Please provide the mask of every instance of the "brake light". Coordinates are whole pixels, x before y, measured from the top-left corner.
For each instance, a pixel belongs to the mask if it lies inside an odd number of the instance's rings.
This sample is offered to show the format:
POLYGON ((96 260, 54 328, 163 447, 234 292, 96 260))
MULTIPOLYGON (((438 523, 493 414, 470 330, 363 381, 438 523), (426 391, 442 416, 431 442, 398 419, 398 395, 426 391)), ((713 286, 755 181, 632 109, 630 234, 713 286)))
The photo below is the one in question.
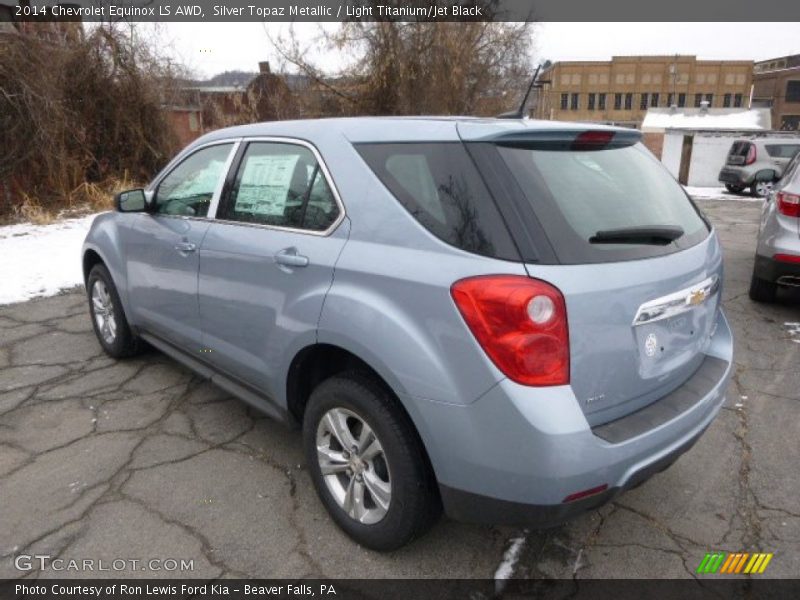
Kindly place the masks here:
POLYGON ((571 150, 575 151, 586 150, 593 150, 600 149, 610 143, 614 137, 615 132, 611 131, 595 130, 590 130, 579 133, 576 137, 571 146, 571 150))
POLYGON ((452 284, 451 294, 466 323, 480 345, 497 367, 512 380, 523 385, 536 386, 563 385, 569 383, 569 343, 566 308, 563 296, 558 289, 546 282, 522 276, 506 275, 491 275, 464 279, 452 284))
POLYGON ((792 263, 800 263, 800 256, 795 255, 783 254, 774 254, 773 259, 779 262, 792 263))
POLYGON ((779 212, 784 215, 791 217, 800 217, 800 196, 783 192, 779 192, 777 195, 777 207, 779 212))
POLYGON ((748 150, 745 161, 745 164, 748 165, 753 164, 756 160, 757 156, 756 152, 756 148, 754 144, 750 144, 748 150))

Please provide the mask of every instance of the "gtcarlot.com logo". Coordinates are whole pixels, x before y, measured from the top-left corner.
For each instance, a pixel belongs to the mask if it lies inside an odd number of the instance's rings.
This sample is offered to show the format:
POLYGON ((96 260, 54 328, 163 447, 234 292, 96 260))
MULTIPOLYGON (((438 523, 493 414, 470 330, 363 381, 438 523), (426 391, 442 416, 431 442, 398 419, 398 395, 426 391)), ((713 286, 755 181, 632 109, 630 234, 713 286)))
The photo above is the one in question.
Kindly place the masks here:
POLYGON ((714 552, 706 553, 696 571, 699 574, 760 574, 764 572, 773 557, 773 553, 735 553, 714 552))

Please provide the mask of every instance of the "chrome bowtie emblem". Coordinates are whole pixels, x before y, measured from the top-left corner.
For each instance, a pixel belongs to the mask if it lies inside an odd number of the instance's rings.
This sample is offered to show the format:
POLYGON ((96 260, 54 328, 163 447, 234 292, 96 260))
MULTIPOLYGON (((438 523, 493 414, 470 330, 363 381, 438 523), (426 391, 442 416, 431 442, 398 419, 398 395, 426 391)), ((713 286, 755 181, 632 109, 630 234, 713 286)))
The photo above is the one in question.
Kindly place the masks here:
POLYGON ((645 352, 648 357, 653 357, 656 353, 658 342, 656 335, 651 332, 647 337, 645 341, 645 352))

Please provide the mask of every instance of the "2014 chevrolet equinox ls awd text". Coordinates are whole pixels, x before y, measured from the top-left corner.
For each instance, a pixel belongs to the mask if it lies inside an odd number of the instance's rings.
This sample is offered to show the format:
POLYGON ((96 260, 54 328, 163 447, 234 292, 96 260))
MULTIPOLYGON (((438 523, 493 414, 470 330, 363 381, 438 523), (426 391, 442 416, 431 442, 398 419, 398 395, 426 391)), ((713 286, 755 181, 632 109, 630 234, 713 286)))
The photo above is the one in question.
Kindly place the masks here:
POLYGON ((692 445, 719 412, 731 371, 733 338, 720 306, 722 258, 716 233, 677 183, 640 143, 637 131, 551 122, 460 118, 359 118, 253 124, 206 134, 180 153, 146 189, 120 193, 116 212, 96 217, 83 248, 83 265, 93 325, 101 345, 113 357, 131 356, 147 341, 236 396, 280 420, 302 425, 305 457, 317 492, 335 522, 359 543, 379 551, 399 547, 425 531, 443 510, 454 519, 547 526, 596 506, 669 465, 692 445))

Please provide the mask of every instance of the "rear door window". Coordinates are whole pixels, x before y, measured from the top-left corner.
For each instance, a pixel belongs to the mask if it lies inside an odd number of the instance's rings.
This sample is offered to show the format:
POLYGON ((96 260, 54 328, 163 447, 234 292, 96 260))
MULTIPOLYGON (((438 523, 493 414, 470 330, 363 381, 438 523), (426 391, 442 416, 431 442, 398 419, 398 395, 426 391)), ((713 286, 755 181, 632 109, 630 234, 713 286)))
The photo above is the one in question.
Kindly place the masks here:
POLYGON ((251 142, 244 153, 229 194, 220 209, 218 218, 227 220, 271 226, 314 231, 325 231, 335 222, 340 212, 332 191, 312 151, 303 146, 289 143, 251 142))
POLYGON ((546 232, 561 262, 573 264, 638 259, 668 254, 697 244, 709 234, 709 227, 678 183, 641 145, 583 150, 551 149, 534 149, 518 146, 497 146, 499 152, 546 232), (632 231, 664 227, 680 233, 675 240, 642 241, 635 238, 624 243, 609 243, 605 237, 609 232, 632 231))
POLYGON ((766 150, 770 157, 777 158, 791 158, 795 156, 800 148, 800 144, 766 144, 765 146, 766 150))
POLYGON ((393 143, 357 144, 356 149, 372 170, 393 195, 419 223, 434 235, 447 243, 469 252, 509 260, 521 260, 494 201, 462 144, 456 143, 393 143))

